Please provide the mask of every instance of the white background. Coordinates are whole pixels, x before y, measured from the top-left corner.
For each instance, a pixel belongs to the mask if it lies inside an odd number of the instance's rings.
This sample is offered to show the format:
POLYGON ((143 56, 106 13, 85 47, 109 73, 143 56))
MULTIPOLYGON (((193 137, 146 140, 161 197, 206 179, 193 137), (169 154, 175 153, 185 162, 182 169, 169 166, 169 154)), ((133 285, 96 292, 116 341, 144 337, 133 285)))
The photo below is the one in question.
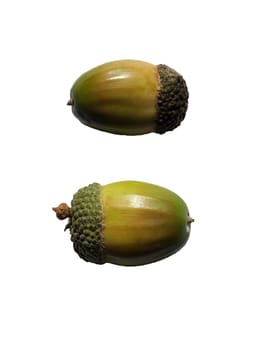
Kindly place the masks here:
POLYGON ((263 267, 262 192, 262 89, 263 73, 261 1, 167 1, 48 1, 9 1, 2 3, 0 12, 1 58, 0 75, 1 97, 1 192, 0 291, 0 348, 4 350, 17 349, 117 349, 175 349, 186 350, 263 349, 262 323, 263 305, 262 271, 263 267), (120 267, 108 264, 102 266, 86 263, 74 253, 69 235, 63 232, 65 223, 56 219, 51 207, 63 201, 69 202, 79 188, 95 181, 103 184, 126 179, 147 181, 169 188, 185 199, 195 220, 189 242, 179 253, 161 262, 137 268, 120 267), (83 72, 107 61, 124 58, 141 59, 155 64, 164 63, 178 70, 186 79, 190 93, 189 106, 186 119, 178 129, 164 135, 151 134, 137 137, 116 136, 85 127, 74 117, 66 104, 72 83, 83 72))

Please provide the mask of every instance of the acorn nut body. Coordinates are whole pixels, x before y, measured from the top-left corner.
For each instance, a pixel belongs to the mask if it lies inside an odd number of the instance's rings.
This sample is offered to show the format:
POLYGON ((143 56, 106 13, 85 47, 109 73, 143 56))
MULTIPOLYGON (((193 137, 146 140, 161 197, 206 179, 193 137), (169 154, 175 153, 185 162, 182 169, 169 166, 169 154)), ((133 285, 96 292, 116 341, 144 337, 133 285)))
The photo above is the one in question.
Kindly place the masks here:
POLYGON ((70 229, 71 238, 75 250, 81 258, 87 261, 99 264, 108 263, 127 266, 145 265, 163 259, 175 253, 183 247, 188 240, 192 221, 186 204, 178 195, 162 187, 147 183, 135 181, 123 181, 101 186, 97 182, 80 189, 73 197, 70 208, 64 203, 53 209, 56 213, 57 217, 61 219, 69 218, 65 229, 70 229))
POLYGON ((174 129, 179 126, 185 117, 188 105, 188 90, 185 81, 181 75, 171 68, 165 65, 161 64, 157 66, 143 61, 133 60, 120 60, 103 64, 88 71, 82 75, 76 80, 71 89, 68 105, 71 105, 73 114, 84 124, 90 127, 115 134, 130 135, 139 135, 154 132, 161 134, 174 129))

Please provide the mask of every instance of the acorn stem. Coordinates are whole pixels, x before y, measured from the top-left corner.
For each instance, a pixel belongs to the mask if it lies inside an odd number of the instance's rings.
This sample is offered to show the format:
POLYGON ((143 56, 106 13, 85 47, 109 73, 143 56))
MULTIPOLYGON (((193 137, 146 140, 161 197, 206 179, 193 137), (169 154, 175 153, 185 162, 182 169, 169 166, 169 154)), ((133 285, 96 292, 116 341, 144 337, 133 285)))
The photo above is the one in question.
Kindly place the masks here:
POLYGON ((194 220, 194 219, 189 216, 187 218, 187 223, 190 224, 195 221, 194 220))
POLYGON ((59 206, 55 207, 52 208, 53 212, 54 210, 58 219, 63 220, 67 218, 71 217, 71 208, 65 203, 61 203, 59 206))

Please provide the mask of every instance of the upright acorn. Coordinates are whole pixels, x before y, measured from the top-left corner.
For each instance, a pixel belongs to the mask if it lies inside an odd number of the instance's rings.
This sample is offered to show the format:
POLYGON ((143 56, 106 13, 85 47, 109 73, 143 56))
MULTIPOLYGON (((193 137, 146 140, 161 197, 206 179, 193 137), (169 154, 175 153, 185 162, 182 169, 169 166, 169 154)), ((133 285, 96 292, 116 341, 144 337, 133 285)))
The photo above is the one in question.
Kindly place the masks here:
POLYGON ((135 181, 123 181, 101 186, 97 182, 80 189, 73 197, 70 208, 65 202, 53 209, 59 219, 69 218, 65 230, 70 229, 71 238, 75 250, 81 258, 87 261, 99 264, 110 263, 121 265, 132 266, 148 264, 170 256, 182 248, 188 240, 193 219, 189 216, 189 212, 186 204, 178 195, 162 187, 147 183, 135 181))
POLYGON ((120 60, 103 64, 88 71, 82 75, 76 80, 71 89, 68 105, 71 105, 73 114, 84 124, 93 128, 116 134, 131 135, 138 135, 153 132, 161 134, 174 129, 179 126, 185 117, 188 105, 188 90, 185 81, 182 76, 173 69, 164 64, 154 65, 143 61, 133 60, 120 60))

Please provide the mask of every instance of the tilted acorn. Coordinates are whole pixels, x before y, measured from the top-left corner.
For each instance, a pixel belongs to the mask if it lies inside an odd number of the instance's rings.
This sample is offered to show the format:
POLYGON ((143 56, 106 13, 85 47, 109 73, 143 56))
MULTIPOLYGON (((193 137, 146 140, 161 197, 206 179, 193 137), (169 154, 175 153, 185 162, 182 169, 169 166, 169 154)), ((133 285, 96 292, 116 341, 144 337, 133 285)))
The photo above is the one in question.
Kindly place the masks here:
POLYGON ((189 216, 189 212, 186 204, 178 195, 163 187, 147 183, 135 181, 121 181, 102 186, 98 183, 94 183, 80 189, 72 198, 71 207, 64 203, 53 209, 59 219, 68 218, 68 223, 65 228, 70 230, 71 238, 75 250, 81 258, 87 261, 99 264, 110 263, 127 266, 145 265, 163 259, 175 253, 183 247, 189 238, 191 225, 194 220, 189 216))
POLYGON ((83 74, 76 80, 71 89, 68 105, 71 105, 73 114, 84 124, 93 128, 116 134, 129 135, 139 135, 153 132, 161 134, 174 129, 179 126, 185 117, 188 105, 188 91, 186 83, 182 76, 173 69, 164 64, 154 65, 143 61, 133 60, 120 60, 103 64, 92 69, 83 74))

